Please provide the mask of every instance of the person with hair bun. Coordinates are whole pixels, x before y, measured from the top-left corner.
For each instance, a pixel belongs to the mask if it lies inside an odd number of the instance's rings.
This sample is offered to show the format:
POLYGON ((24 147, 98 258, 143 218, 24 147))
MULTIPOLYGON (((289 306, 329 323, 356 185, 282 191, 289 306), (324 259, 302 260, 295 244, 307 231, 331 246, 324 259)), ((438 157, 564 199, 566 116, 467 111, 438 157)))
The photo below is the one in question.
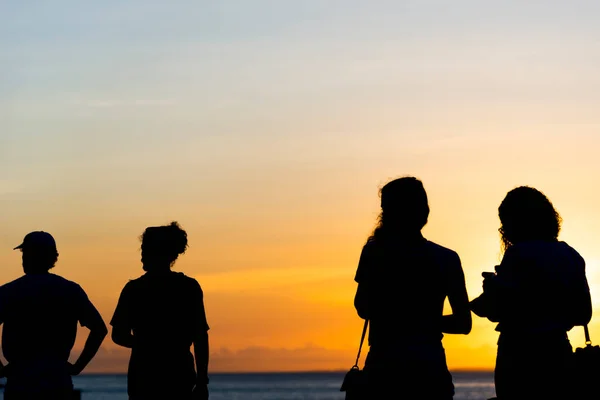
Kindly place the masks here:
POLYGON ((112 319, 112 340, 118 345, 132 349, 128 372, 128 394, 130 400, 147 399, 208 399, 208 324, 206 319, 202 289, 195 279, 171 270, 178 257, 185 252, 188 246, 187 234, 176 221, 164 226, 147 227, 141 237, 141 259, 144 275, 127 283, 122 291, 112 319), (194 357, 190 350, 194 344, 194 357))

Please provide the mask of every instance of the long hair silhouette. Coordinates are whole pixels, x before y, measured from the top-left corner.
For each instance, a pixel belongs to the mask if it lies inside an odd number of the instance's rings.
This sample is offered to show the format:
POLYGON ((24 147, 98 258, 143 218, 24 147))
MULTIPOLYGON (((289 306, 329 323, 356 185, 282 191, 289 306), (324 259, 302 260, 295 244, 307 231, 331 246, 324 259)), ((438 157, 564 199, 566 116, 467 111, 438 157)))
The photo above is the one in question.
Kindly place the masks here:
POLYGON ((415 177, 409 176, 396 179, 389 182, 380 189, 381 211, 378 217, 378 223, 368 240, 369 241, 381 240, 391 236, 401 236, 418 232, 426 225, 430 211, 428 202, 428 198, 422 182, 415 177))

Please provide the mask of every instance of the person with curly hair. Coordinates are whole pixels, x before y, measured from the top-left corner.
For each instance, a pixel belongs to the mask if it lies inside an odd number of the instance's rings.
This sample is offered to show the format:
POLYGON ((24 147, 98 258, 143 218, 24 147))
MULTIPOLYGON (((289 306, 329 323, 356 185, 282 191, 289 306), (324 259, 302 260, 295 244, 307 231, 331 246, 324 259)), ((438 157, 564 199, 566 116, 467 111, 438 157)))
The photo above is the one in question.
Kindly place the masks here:
POLYGON ((445 352, 442 342, 443 334, 469 334, 472 323, 464 275, 459 256, 456 252, 424 238, 421 231, 428 221, 429 207, 426 192, 421 181, 411 176, 396 179, 386 184, 380 191, 381 203, 381 212, 378 225, 363 247, 355 278, 358 285, 354 303, 359 316, 370 322, 369 349, 364 368, 366 379, 366 399, 420 399, 441 400, 452 399, 454 395, 454 386, 447 366, 445 352), (452 315, 442 315, 446 297, 449 301, 452 311, 452 315))
POLYGON ((503 256, 501 263, 495 267, 495 272, 484 273, 483 293, 471 302, 471 309, 477 315, 498 323, 496 330, 499 334, 495 372, 496 395, 499 400, 544 398, 569 399, 569 372, 572 350, 567 334, 574 326, 585 325, 590 321, 592 313, 591 299, 585 272, 585 262, 579 253, 565 242, 558 240, 562 220, 550 200, 539 190, 526 186, 520 186, 508 192, 498 208, 503 256))
POLYGON ((145 274, 127 283, 122 291, 111 322, 113 342, 121 346, 132 349, 128 372, 128 395, 131 400, 145 399, 208 399, 208 326, 201 287, 195 279, 171 270, 179 255, 185 253, 188 246, 187 234, 176 221, 164 226, 148 227, 141 237, 141 260, 145 274), (194 357, 190 350, 193 343, 194 357))

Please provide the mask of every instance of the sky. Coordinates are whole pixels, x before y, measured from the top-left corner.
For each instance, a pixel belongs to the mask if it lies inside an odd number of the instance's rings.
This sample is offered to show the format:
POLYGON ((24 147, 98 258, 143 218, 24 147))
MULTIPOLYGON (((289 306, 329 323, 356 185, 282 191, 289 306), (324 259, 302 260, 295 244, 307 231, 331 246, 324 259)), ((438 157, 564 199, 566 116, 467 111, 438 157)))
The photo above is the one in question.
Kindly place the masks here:
MULTIPOLYGON (((361 247, 374 226, 379 209, 378 189, 390 179, 410 174, 424 181, 432 212, 423 233, 429 239, 459 252, 471 299, 481 293, 481 271, 491 271, 500 259, 497 208, 506 192, 519 185, 535 186, 549 197, 564 219, 561 237, 584 256, 596 313, 600 310, 600 251, 596 238, 600 230, 600 156, 600 74, 600 3, 593 1, 533 1, 419 0, 407 1, 309 0, 131 1, 25 0, 0 4, 0 284, 21 276, 20 253, 12 250, 30 230, 46 230, 55 236, 61 256, 54 272, 81 284, 108 323, 125 282, 141 275, 139 234, 147 227, 177 221, 188 231, 190 247, 173 268, 196 278, 203 287, 210 329, 211 371, 267 371, 344 370, 353 365, 362 325, 352 305, 356 285, 353 279, 361 247)), ((450 369, 488 369, 494 366, 497 335, 491 322, 476 318, 470 335, 444 337, 450 369)), ((87 371, 125 372, 129 353, 107 340, 87 371)), ((581 327, 569 333, 574 348, 585 345, 581 327)), ((600 340, 600 317, 593 317, 591 338, 600 340)), ((81 336, 72 357, 82 348, 81 336)))

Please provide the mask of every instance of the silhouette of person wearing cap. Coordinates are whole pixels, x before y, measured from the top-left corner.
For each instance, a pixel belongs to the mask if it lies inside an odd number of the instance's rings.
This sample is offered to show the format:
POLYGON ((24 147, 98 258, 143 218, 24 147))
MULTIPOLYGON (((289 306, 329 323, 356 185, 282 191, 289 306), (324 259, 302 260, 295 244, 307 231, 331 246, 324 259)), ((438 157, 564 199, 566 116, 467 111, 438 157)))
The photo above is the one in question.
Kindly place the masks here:
POLYGON ((54 238, 48 232, 36 231, 26 235, 22 244, 14 248, 21 250, 24 275, 19 278, 0 287, 0 322, 3 326, 2 339, 2 349, 8 365, 0 364, 0 375, 7 378, 4 398, 8 400, 59 400, 71 398, 73 392, 72 375, 78 375, 94 357, 107 333, 107 328, 102 318, 84 291, 78 284, 49 272, 54 267, 59 255, 54 238), (85 346, 76 362, 71 364, 68 360, 75 341, 78 323, 90 330, 85 346))
POLYGON ((122 291, 112 321, 112 339, 116 344, 132 349, 128 372, 128 394, 130 399, 193 399, 197 400, 208 399, 208 326, 205 313, 202 288, 195 279, 171 270, 179 255, 185 253, 187 246, 187 233, 175 222, 165 226, 147 227, 141 238, 141 260, 145 274, 127 283, 122 291), (193 343, 194 357, 190 350, 193 343))

